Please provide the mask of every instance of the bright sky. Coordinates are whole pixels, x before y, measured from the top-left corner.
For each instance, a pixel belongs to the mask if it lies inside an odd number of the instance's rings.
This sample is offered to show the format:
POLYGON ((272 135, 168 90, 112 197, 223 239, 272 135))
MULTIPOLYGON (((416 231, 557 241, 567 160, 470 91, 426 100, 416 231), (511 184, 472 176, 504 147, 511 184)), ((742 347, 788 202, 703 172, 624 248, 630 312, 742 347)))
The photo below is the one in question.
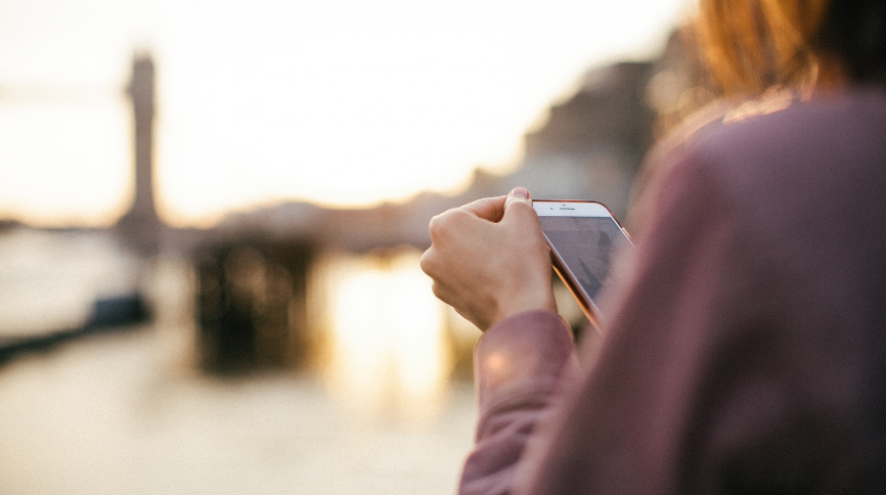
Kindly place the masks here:
POLYGON ((623 58, 638 59, 656 55, 670 29, 684 13, 686 0, 247 0, 1 0, 0 5, 0 218, 15 218, 43 225, 107 225, 124 212, 132 198, 131 114, 124 93, 134 49, 147 49, 154 53, 159 85, 155 167, 160 215, 175 225, 207 225, 227 211, 289 199, 306 200, 333 206, 357 206, 407 198, 421 190, 451 191, 465 185, 474 167, 502 170, 513 164, 524 134, 588 67, 623 58))

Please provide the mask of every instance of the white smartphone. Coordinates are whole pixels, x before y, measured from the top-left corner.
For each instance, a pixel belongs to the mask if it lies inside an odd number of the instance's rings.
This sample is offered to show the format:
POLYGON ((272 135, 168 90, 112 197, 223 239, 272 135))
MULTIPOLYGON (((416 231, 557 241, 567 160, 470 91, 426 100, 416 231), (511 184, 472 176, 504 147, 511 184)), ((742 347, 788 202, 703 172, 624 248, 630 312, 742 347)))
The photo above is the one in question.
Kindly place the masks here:
POLYGON ((575 200, 534 200, 533 204, 551 252, 553 268, 573 295, 584 313, 593 325, 599 329, 603 316, 596 301, 610 280, 613 256, 622 249, 634 248, 629 235, 606 206, 599 202, 575 200))

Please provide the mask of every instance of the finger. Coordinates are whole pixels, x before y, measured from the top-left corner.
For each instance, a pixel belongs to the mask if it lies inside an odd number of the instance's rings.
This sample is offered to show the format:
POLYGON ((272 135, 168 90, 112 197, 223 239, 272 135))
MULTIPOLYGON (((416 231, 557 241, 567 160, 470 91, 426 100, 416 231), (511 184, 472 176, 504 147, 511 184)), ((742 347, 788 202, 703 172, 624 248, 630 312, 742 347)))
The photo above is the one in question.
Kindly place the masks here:
POLYGON ((432 291, 437 298, 450 305, 452 291, 448 289, 448 285, 443 282, 441 278, 445 273, 442 269, 438 253, 434 248, 429 248, 422 256, 420 260, 420 267, 432 280, 432 291))
POLYGON ((513 188, 505 198, 505 204, 504 208, 505 212, 509 206, 516 203, 524 203, 530 206, 532 205, 532 201, 529 192, 526 188, 518 186, 513 188))
POLYGON ((451 209, 433 217, 429 223, 429 232, 433 246, 442 243, 447 244, 453 241, 457 241, 475 229, 474 225, 479 223, 488 224, 485 220, 480 219, 472 213, 462 207, 451 209))
POLYGON ((503 215, 506 196, 498 196, 479 199, 456 208, 452 208, 432 217, 429 223, 429 227, 433 238, 434 231, 441 232, 449 229, 451 224, 458 225, 462 223, 466 220, 479 219, 495 222, 499 222, 503 215))
POLYGON ((437 298, 444 303, 450 306, 461 316, 475 325, 481 330, 486 330, 491 324, 481 316, 482 312, 473 311, 471 301, 466 301, 460 296, 459 292, 440 282, 435 280, 432 286, 432 291, 437 298))
POLYGON ((441 266, 439 254, 436 248, 432 246, 432 247, 425 251, 420 258, 420 267, 424 273, 436 281, 440 273, 441 266))
POLYGON ((530 221, 537 224, 537 217, 532 206, 532 201, 528 190, 522 187, 516 187, 507 195, 504 205, 504 212, 503 219, 509 219, 509 221, 525 222, 530 221))
POLYGON ((463 206, 462 209, 469 211, 479 218, 493 222, 497 222, 501 220, 505 210, 505 204, 506 196, 499 196, 484 198, 474 201, 463 206))

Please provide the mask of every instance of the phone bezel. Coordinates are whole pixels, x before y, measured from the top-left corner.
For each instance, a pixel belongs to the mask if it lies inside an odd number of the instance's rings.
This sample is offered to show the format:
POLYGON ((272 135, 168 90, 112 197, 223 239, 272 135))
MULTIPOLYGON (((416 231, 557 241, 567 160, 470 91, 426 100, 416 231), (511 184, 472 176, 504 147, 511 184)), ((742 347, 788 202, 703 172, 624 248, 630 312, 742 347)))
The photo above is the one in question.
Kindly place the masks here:
MULTIPOLYGON (((606 205, 597 201, 587 200, 573 200, 533 199, 533 208, 538 216, 557 217, 572 217, 611 218, 631 245, 634 245, 631 237, 612 212, 606 205)), ((549 240, 547 234, 543 232, 551 254, 552 264, 554 270, 578 303, 580 308, 592 325, 599 330, 602 322, 600 311, 596 304, 586 293, 572 273, 566 266, 565 262, 549 240)))

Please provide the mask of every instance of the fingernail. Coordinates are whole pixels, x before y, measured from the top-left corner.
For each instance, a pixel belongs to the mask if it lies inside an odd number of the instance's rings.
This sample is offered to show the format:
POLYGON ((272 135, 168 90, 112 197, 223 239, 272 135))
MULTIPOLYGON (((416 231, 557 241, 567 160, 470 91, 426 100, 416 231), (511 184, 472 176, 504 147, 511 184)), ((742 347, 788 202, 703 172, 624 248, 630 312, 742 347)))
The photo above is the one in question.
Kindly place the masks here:
POLYGON ((511 196, 524 199, 529 199, 529 191, 523 187, 519 186, 512 189, 510 193, 511 196))

